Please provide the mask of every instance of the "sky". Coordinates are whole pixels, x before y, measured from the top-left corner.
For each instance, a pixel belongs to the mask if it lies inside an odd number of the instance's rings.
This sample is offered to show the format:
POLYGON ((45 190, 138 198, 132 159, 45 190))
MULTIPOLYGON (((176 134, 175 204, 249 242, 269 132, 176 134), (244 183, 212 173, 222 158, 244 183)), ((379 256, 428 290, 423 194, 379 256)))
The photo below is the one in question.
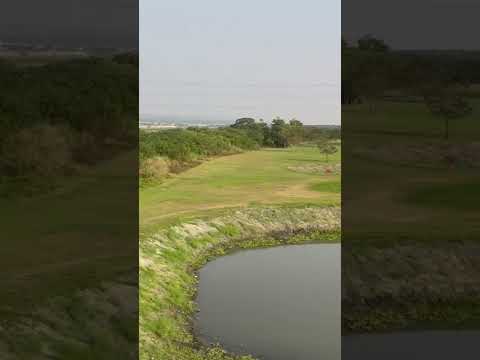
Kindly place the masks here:
POLYGON ((168 1, 142 0, 140 4, 140 115, 162 119, 187 118, 195 120, 230 121, 246 116, 268 121, 277 116, 287 119, 296 118, 307 124, 340 124, 340 0, 250 0, 236 1, 214 0, 172 0, 168 1))
POLYGON ((371 34, 382 39, 394 49, 455 49, 476 50, 480 49, 478 38, 480 31, 480 0, 363 0, 342 0, 342 32, 349 41, 366 34, 371 34))
POLYGON ((38 43, 70 47, 97 47, 134 48, 138 47, 138 0, 2 0, 0 11, 0 40, 5 42, 38 43))

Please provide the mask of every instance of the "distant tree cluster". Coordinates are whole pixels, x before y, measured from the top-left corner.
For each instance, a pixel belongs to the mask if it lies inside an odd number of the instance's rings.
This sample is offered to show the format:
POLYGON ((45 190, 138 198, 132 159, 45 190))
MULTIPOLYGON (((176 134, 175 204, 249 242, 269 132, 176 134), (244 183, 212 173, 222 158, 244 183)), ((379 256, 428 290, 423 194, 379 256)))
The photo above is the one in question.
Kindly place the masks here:
POLYGON ((235 129, 240 129, 246 132, 250 138, 254 139, 260 146, 284 148, 301 143, 304 139, 305 133, 303 124, 298 120, 292 119, 288 122, 278 117, 273 119, 270 126, 262 120, 257 121, 252 118, 242 118, 237 120, 231 127, 235 129))
POLYGON ((274 147, 283 148, 293 145, 299 144, 305 140, 305 130, 303 124, 294 118, 288 122, 277 117, 269 124, 261 120, 258 121, 252 118, 240 118, 230 126, 213 129, 201 128, 176 129, 153 132, 140 131, 140 175, 141 179, 160 177, 203 159, 214 156, 226 155, 266 147, 274 147))
POLYGON ((310 143, 314 142, 316 143, 320 140, 322 140, 326 138, 330 140, 341 140, 341 126, 320 126, 309 125, 305 126, 305 133, 304 137, 305 141, 310 143))
POLYGON ((140 136, 140 159, 142 160, 158 156, 164 157, 173 160, 187 162, 213 156, 229 154, 247 150, 257 149, 261 147, 277 147, 281 148, 297 144, 304 141, 304 126, 300 121, 293 119, 287 122, 279 118, 274 119, 270 125, 261 120, 257 121, 252 118, 239 118, 232 126, 213 129, 192 127, 187 129, 176 129, 153 132, 141 131, 140 136))
POLYGON ((137 127, 138 111, 138 69, 127 61, 121 61, 121 57, 113 60, 99 58, 92 58, 47 64, 43 66, 21 67, 6 63, 0 64, 0 76, 3 85, 0 91, 0 130, 5 134, 36 125, 58 125, 67 126, 79 131, 86 131, 98 138, 125 136, 130 131, 137 127))

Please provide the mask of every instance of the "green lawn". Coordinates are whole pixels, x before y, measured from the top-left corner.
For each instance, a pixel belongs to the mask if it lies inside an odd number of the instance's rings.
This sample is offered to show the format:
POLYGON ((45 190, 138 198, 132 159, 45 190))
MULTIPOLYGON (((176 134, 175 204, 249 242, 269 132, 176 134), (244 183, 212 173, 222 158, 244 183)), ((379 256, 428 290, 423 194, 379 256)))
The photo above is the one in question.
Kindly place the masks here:
MULTIPOLYGON (((374 111, 370 111, 369 106, 365 104, 347 106, 342 109, 342 128, 343 132, 378 133, 405 135, 412 137, 438 138, 443 136, 444 130, 444 123, 443 119, 433 115, 424 103, 409 103, 387 102, 382 101, 376 104, 374 111)), ((459 138, 478 139, 480 136, 480 100, 473 98, 470 102, 473 108, 473 112, 468 117, 457 119, 450 120, 450 134, 452 139, 459 138)))
POLYGON ((327 163, 316 147, 294 147, 286 149, 265 149, 213 159, 170 179, 159 185, 143 189, 140 193, 140 223, 142 232, 153 230, 173 222, 222 212, 224 209, 276 204, 289 205, 316 205, 339 204, 340 200, 339 191, 340 175, 297 171, 295 167, 302 165, 312 165, 332 166, 340 161, 340 152, 332 156, 327 163))

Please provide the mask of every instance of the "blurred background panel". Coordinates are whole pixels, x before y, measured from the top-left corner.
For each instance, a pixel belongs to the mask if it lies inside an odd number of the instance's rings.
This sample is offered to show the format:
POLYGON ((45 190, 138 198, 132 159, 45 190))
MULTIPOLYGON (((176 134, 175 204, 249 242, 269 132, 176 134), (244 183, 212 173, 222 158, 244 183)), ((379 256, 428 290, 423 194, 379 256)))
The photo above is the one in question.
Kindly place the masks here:
POLYGON ((347 359, 368 359, 418 357, 452 358, 452 351, 464 359, 473 358, 474 340, 480 333, 480 270, 478 260, 480 246, 479 209, 477 201, 480 172, 479 142, 480 138, 480 50, 474 36, 478 29, 474 17, 480 6, 472 1, 409 1, 397 3, 372 0, 360 2, 344 0, 342 4, 342 182, 342 288, 343 357, 347 359), (433 352, 440 343, 442 351, 433 352))
POLYGON ((2 250, 0 254, 1 281, 0 296, 0 358, 5 359, 85 359, 136 358, 138 343, 138 11, 137 1, 64 1, 50 0, 39 3, 22 1, 4 3, 0 17, 0 207, 2 250))

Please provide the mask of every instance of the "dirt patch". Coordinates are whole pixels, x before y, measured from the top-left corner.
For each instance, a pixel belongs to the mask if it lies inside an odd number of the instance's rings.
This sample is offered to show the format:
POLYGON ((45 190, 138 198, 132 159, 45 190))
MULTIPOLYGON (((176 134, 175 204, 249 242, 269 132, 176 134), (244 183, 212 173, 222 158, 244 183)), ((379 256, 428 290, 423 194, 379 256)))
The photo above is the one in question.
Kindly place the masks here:
POLYGON ((327 165, 323 164, 307 163, 309 164, 304 164, 292 166, 289 166, 288 169, 295 172, 312 174, 331 175, 337 175, 341 173, 341 164, 337 164, 327 165))
POLYGON ((275 197, 292 198, 304 198, 309 199, 318 197, 320 193, 316 191, 311 190, 308 186, 309 185, 301 184, 299 185, 295 185, 283 188, 275 192, 274 195, 275 197))

